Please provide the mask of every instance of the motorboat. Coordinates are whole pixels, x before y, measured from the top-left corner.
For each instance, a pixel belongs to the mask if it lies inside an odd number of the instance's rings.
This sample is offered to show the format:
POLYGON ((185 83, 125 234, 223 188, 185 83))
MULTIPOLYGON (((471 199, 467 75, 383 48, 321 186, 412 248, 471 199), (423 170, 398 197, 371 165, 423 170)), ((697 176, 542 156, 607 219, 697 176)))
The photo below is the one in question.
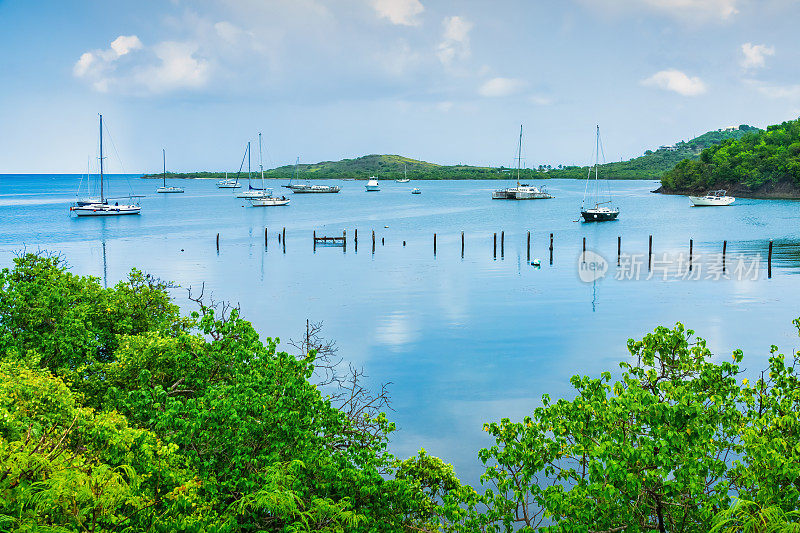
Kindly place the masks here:
POLYGON ((415 188, 412 189, 411 194, 421 194, 421 190, 420 189, 415 187, 415 188))
POLYGON ((376 177, 372 176, 373 177, 370 177, 366 185, 365 186, 366 191, 369 192, 373 192, 380 191, 379 183, 378 182, 376 177))
POLYGON ((694 206, 725 206, 730 205, 735 201, 734 197, 726 195, 727 191, 725 190, 713 190, 715 191, 710 191, 704 196, 689 196, 690 201, 692 202, 694 206))

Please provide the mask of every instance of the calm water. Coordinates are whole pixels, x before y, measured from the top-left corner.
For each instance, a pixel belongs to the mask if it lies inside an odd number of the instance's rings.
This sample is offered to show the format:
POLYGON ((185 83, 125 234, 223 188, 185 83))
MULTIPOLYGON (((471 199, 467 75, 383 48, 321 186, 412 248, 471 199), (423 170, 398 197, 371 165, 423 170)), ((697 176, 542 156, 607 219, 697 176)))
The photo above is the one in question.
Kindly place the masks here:
MULTIPOLYGON (((481 431, 482 423, 502 417, 520 418, 537 406, 542 394, 569 394, 568 378, 575 373, 597 374, 627 357, 625 341, 680 320, 706 338, 715 354, 726 358, 734 348, 743 348, 748 373, 762 368, 772 342, 789 351, 800 345, 790 320, 800 315, 796 288, 800 280, 800 204, 792 201, 739 200, 729 208, 690 208, 687 198, 650 194, 655 182, 616 182, 611 185, 622 213, 619 221, 595 225, 576 222, 584 185, 580 181, 554 180, 546 183, 555 200, 516 202, 491 201, 491 192, 499 183, 480 181, 382 183, 382 192, 364 193, 364 182, 344 181, 339 195, 292 195, 289 207, 251 208, 210 181, 181 181, 185 195, 155 195, 157 181, 129 179, 135 193, 144 194, 141 216, 99 219, 70 219, 67 206, 74 199, 78 176, 0 176, 0 261, 4 267, 21 248, 61 250, 76 273, 97 275, 111 286, 135 266, 185 287, 204 285, 215 299, 236 302, 263 336, 300 339, 307 319, 324 322, 326 336, 336 340, 342 358, 365 369, 372 383, 391 382, 393 419, 399 425, 392 446, 403 457, 422 447, 454 463, 463 479, 475 483, 480 472, 476 451, 489 442, 481 431), (592 284, 579 280, 578 266, 583 236, 588 249, 600 253, 611 263, 604 279, 592 284), (359 229, 359 247, 313 249, 311 235, 352 234, 359 229), (624 254, 637 254, 631 264, 642 261, 640 280, 623 279, 636 271, 616 264, 617 235, 624 254), (680 279, 677 266, 694 238, 694 279, 680 279), (775 239, 772 279, 766 279, 767 240, 775 239), (654 235, 653 279, 646 279, 648 238, 654 235), (718 277, 723 240, 728 240, 727 279, 718 277), (540 258, 541 268, 532 267, 526 257, 526 231, 532 231, 531 259, 540 258), (277 232, 286 227, 286 253, 278 245, 277 232), (556 239, 552 266, 547 248, 551 231, 556 239), (735 268, 748 266, 748 279, 736 279, 735 268), (498 232, 497 259, 492 255, 492 233, 498 232), (466 254, 461 258, 460 231, 466 234, 466 254), (377 233, 377 250, 371 254, 371 229, 377 233), (264 227, 270 228, 269 249, 264 251, 264 227), (505 231, 505 250, 501 258, 499 231, 505 231), (433 232, 439 234, 437 255, 432 250, 433 232), (221 242, 218 254, 213 240, 219 231, 221 242), (413 186, 421 187, 423 195, 410 195, 413 186)), ((111 190, 128 193, 124 178, 115 178, 111 190)), ((184 289, 176 289, 175 296, 188 308, 184 289)))

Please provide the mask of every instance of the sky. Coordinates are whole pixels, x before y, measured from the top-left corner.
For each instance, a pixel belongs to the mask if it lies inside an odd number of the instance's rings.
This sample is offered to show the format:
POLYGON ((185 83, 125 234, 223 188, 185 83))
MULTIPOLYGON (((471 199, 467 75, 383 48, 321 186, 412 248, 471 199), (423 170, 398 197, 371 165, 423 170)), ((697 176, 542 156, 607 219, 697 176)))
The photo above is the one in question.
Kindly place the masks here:
POLYGON ((595 124, 600 125, 607 160, 629 159, 651 149, 731 125, 747 124, 762 127, 800 116, 800 44, 796 28, 800 15, 800 0, 457 0, 226 0, 48 1, 0 0, 0 173, 81 173, 97 152, 97 113, 102 113, 110 134, 108 170, 133 173, 159 171, 164 147, 169 171, 238 170, 245 144, 263 133, 264 167, 339 159, 377 153, 398 154, 442 164, 513 165, 520 123, 524 126, 524 165, 588 164, 593 151, 595 124))

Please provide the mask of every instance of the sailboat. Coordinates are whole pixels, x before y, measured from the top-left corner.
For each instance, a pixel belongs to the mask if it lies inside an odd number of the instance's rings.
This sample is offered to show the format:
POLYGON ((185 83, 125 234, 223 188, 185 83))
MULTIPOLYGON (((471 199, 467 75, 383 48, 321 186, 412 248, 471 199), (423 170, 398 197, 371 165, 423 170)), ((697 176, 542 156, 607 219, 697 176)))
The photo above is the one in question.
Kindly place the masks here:
MULTIPOLYGON (((271 189, 263 189, 263 164, 261 168, 262 188, 257 188, 252 186, 251 179, 250 149, 250 142, 248 141, 246 153, 248 164, 248 189, 235 194, 237 198, 243 198, 247 199, 256 198, 260 198, 266 196, 271 196, 271 189)), ((260 143, 261 135, 259 132, 259 145, 260 143)))
POLYGON ((140 214, 141 208, 138 204, 126 204, 120 205, 118 201, 112 205, 107 201, 114 198, 105 197, 104 180, 104 170, 103 163, 104 159, 103 150, 103 123, 102 114, 99 115, 100 129, 100 155, 99 159, 100 163, 100 171, 99 175, 100 187, 100 194, 99 198, 89 198, 82 200, 77 200, 70 208, 70 212, 78 216, 106 216, 129 215, 140 214))
POLYGON ((308 181, 305 183, 292 183, 293 180, 296 179, 298 171, 299 156, 296 161, 294 170, 288 184, 283 186, 284 188, 288 188, 294 193, 336 193, 340 192, 340 187, 333 185, 317 185, 319 184, 311 185, 308 181))
POLYGON ((520 128, 519 142, 517 156, 517 174, 516 187, 512 187, 504 189, 495 190, 492 195, 492 199, 524 200, 541 199, 549 199, 554 197, 547 193, 544 188, 540 188, 523 183, 520 183, 521 159, 522 131, 522 124, 520 128))
POLYGON ((404 177, 401 179, 396 179, 395 181, 398 183, 407 183, 410 181, 407 177, 407 168, 405 164, 404 165, 404 177))
POLYGON ((272 189, 264 188, 264 177, 262 153, 262 146, 261 133, 259 133, 259 163, 262 189, 255 189, 251 187, 254 191, 259 191, 263 194, 259 196, 253 196, 247 197, 253 207, 280 206, 288 205, 290 200, 284 197, 278 198, 272 196, 272 189))
POLYGON ((238 183, 238 179, 228 179, 228 174, 226 171, 225 175, 225 179, 217 182, 217 188, 239 188, 242 186, 238 183))
POLYGON ((169 186, 166 185, 166 179, 165 156, 165 149, 162 148, 163 174, 163 186, 158 188, 156 192, 159 193, 184 193, 184 189, 179 187, 169 186))
POLYGON ((585 222, 598 222, 616 220, 619 214, 619 207, 613 207, 611 197, 610 190, 607 186, 607 200, 601 201, 601 197, 600 184, 598 174, 599 160, 601 148, 600 134, 598 125, 596 131, 596 147, 595 151, 596 155, 594 169, 594 191, 589 204, 594 203, 594 207, 586 208, 585 207, 589 193, 589 186, 591 179, 592 169, 590 168, 588 173, 584 196, 581 208, 581 216, 585 222))

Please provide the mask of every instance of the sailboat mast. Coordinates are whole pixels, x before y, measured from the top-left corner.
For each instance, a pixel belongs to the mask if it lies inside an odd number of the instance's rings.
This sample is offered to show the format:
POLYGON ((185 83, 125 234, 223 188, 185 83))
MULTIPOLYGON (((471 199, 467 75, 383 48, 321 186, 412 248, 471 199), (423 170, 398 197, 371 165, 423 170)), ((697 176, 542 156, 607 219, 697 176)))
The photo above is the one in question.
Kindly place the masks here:
POLYGON ((521 123, 520 128, 519 142, 518 149, 518 159, 517 186, 519 189, 520 185, 519 179, 520 177, 521 155, 522 130, 523 127, 521 123))
POLYGON ((599 197, 598 171, 599 161, 599 125, 596 125, 596 152, 595 175, 595 201, 597 205, 599 197))
POLYGON ((165 177, 166 179, 165 159, 165 150, 166 149, 162 148, 162 152, 163 170, 163 186, 166 187, 166 182, 165 177))
POLYGON ((264 190, 264 175, 263 170, 262 147, 262 135, 260 131, 259 134, 259 158, 260 168, 261 180, 262 190, 264 190))
POLYGON ((248 182, 250 188, 251 170, 250 148, 251 144, 249 140, 248 142, 247 148, 248 166, 248 182))
POLYGON ((105 200, 104 198, 103 169, 103 129, 102 114, 100 114, 100 135, 99 140, 100 158, 100 198, 102 204, 105 200))

